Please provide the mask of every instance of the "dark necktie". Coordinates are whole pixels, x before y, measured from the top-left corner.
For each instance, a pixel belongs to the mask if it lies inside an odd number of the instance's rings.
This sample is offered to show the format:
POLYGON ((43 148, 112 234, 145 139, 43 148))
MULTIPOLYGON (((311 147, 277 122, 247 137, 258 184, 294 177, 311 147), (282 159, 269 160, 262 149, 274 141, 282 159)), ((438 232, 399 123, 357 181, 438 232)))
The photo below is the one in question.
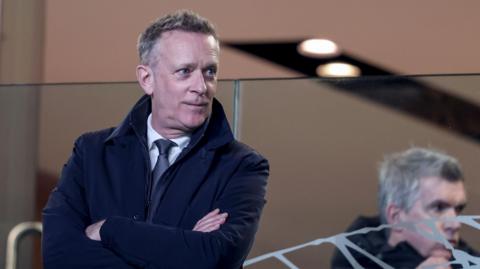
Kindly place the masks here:
POLYGON ((168 152, 171 147, 176 145, 175 143, 169 140, 159 139, 154 142, 158 149, 159 154, 154 168, 152 172, 152 186, 150 199, 151 203, 147 219, 148 222, 152 222, 153 217, 155 212, 157 208, 161 197, 163 193, 164 186, 160 183, 162 175, 169 166, 168 157, 168 152))

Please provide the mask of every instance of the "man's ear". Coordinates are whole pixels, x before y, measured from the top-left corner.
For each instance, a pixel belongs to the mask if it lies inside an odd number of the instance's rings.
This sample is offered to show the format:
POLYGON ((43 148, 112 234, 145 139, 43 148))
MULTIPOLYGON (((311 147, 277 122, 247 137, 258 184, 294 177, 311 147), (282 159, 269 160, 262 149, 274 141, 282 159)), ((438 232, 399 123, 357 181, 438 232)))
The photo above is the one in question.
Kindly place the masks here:
POLYGON ((401 222, 402 221, 402 217, 403 209, 394 204, 389 204, 386 209, 386 219, 388 224, 397 224, 401 222))
POLYGON ((136 72, 137 80, 144 91, 147 95, 152 95, 154 87, 153 86, 153 71, 149 66, 145 65, 138 65, 136 68, 136 72))
POLYGON ((404 220, 405 211, 396 205, 394 204, 389 204, 386 208, 386 220, 388 224, 392 225, 394 226, 390 228, 388 238, 388 243, 390 246, 394 246, 400 242, 405 241, 405 236, 404 232, 405 230, 402 226, 396 225, 400 223, 404 220))

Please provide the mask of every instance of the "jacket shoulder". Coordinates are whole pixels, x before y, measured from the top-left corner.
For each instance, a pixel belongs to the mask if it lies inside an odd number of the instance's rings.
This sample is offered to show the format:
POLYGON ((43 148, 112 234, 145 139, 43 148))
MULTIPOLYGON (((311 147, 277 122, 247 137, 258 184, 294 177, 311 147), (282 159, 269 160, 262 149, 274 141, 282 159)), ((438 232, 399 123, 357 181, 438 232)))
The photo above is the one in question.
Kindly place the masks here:
POLYGON ((247 160, 256 163, 260 162, 264 162, 268 163, 268 160, 254 149, 248 145, 239 141, 235 140, 234 140, 229 143, 223 147, 223 150, 232 154, 237 158, 244 160, 247 160))
POLYGON ((85 144, 95 144, 104 143, 107 139, 112 134, 115 129, 114 127, 110 127, 112 128, 108 128, 84 133, 77 138, 76 140, 76 144, 80 143, 85 144))
MULTIPOLYGON (((380 252, 382 248, 387 242, 384 231, 379 231, 377 232, 374 231, 366 233, 361 233, 349 235, 347 239, 360 248, 375 256, 380 252)), ((354 232, 363 228, 376 227, 381 224, 378 216, 369 217, 363 216, 358 216, 353 222, 344 232, 349 233, 354 232)), ((353 268, 353 267, 344 255, 336 247, 331 262, 331 268, 353 268)), ((364 266, 369 265, 370 266, 365 268, 378 268, 377 266, 373 265, 371 259, 354 250, 351 250, 351 254, 355 260, 364 266)))

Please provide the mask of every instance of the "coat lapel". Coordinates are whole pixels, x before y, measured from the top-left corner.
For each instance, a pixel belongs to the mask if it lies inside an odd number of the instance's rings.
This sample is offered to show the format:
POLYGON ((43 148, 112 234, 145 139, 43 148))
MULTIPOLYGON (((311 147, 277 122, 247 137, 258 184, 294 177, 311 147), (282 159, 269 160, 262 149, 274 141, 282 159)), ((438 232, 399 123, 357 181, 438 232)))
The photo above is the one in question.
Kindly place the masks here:
POLYGON ((108 180, 108 187, 113 194, 111 203, 112 208, 116 208, 117 214, 124 216, 142 215, 145 203, 145 189, 147 176, 146 175, 147 168, 144 154, 142 153, 143 147, 133 135, 120 137, 111 142, 106 148, 105 155, 106 174, 105 176, 108 180))
MULTIPOLYGON (((166 191, 165 192, 160 203, 157 213, 157 221, 160 223, 179 227, 184 215, 185 211, 189 208, 190 204, 196 200, 196 195, 201 187, 208 182, 209 170, 212 167, 214 159, 214 151, 208 151, 204 149, 200 149, 200 154, 195 154, 192 158, 188 158, 171 169, 164 179, 169 180, 166 191)), ((212 201, 200 201, 207 207, 214 202, 212 201)))

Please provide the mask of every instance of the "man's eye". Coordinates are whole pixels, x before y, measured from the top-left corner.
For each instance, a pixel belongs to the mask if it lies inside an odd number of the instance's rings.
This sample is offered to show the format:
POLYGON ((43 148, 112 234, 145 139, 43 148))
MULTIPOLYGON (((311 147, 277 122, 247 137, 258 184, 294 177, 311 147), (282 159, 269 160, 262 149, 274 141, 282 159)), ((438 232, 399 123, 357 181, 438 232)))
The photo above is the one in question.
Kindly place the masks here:
POLYGON ((187 75, 191 73, 191 70, 187 68, 184 68, 177 70, 177 73, 181 75, 187 75))
POLYGON ((450 206, 446 203, 440 202, 436 202, 438 203, 434 203, 431 208, 432 208, 435 213, 441 213, 448 209, 449 207, 450 206))
POLYGON ((205 75, 209 77, 215 77, 217 73, 217 69, 212 67, 213 68, 207 68, 205 71, 205 75))
POLYGON ((466 206, 466 204, 462 204, 455 207, 455 212, 458 214, 462 213, 466 206))

